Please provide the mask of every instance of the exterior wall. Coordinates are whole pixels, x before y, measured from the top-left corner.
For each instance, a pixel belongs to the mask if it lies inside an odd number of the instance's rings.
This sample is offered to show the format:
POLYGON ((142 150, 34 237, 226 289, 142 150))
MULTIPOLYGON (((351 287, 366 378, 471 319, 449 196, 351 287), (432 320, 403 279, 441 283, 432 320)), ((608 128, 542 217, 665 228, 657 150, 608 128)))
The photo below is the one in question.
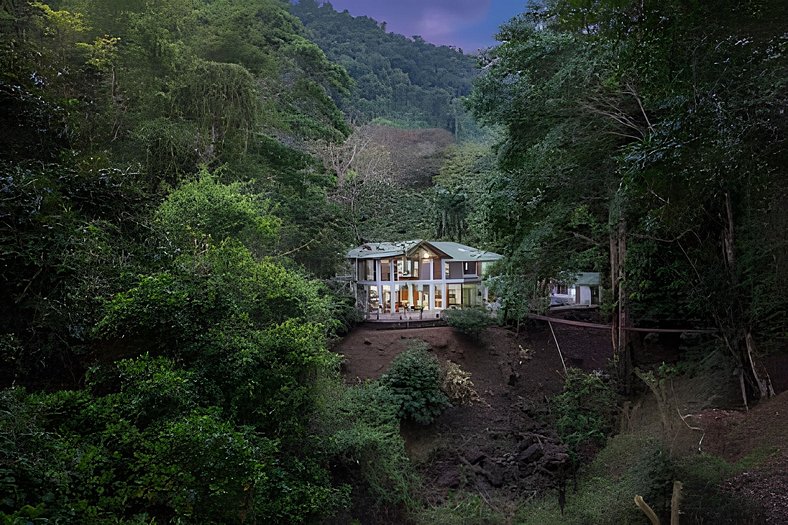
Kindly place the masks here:
POLYGON ((421 261, 419 267, 419 280, 431 280, 432 264, 431 259, 425 259, 421 261))
POLYGON ((418 274, 410 277, 402 277, 397 275, 397 261, 403 261, 402 256, 388 259, 356 259, 354 265, 357 288, 357 305, 367 311, 395 312, 404 307, 414 307, 432 310, 441 310, 453 306, 481 306, 487 298, 487 290, 481 282, 481 263, 473 262, 475 274, 464 274, 464 262, 439 259, 420 260, 418 274), (445 275, 445 263, 449 268, 449 275, 445 275), (367 261, 372 261, 372 272, 367 261))
POLYGON ((576 296, 578 303, 582 305, 590 305, 592 301, 591 287, 582 285, 577 287, 578 289, 578 293, 576 296))
POLYGON ((448 263, 449 269, 449 274, 448 279, 462 279, 464 275, 463 270, 463 262, 455 262, 453 261, 448 263))

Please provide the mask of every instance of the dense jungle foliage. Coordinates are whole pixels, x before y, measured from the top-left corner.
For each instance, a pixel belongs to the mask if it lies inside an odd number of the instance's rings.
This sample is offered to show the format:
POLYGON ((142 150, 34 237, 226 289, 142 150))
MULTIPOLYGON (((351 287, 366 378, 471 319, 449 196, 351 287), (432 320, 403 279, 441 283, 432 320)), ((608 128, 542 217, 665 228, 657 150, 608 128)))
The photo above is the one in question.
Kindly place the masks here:
POLYGON ((783 347, 788 337, 788 296, 782 292, 788 282, 788 186, 786 148, 787 11, 785 2, 765 0, 751 2, 595 1, 554 0, 515 18, 500 29, 500 45, 491 50, 470 99, 470 106, 480 120, 506 128, 498 147, 499 170, 486 178, 484 212, 467 229, 495 232, 493 247, 508 255, 496 286, 503 305, 515 319, 541 303, 548 280, 567 270, 600 271, 607 275, 607 307, 627 314, 617 319, 636 325, 692 324, 719 329, 723 343, 745 373, 751 395, 766 395, 769 386, 755 374, 750 355, 783 347))
POLYGON ((312 145, 344 143, 352 130, 331 97, 353 85, 344 68, 329 61, 279 0, 143 1, 65 0, 45 3, 16 1, 4 5, 0 57, 0 373, 0 515, 6 523, 299 523, 342 518, 349 508, 372 516, 406 506, 412 485, 395 414, 381 398, 343 387, 337 376, 337 358, 326 347, 353 319, 352 301, 315 278, 332 275, 352 237, 341 221, 343 203, 332 198, 337 176, 325 170, 312 145))
MULTIPOLYGON (((327 349, 355 320, 352 296, 328 279, 341 270, 343 251, 357 242, 423 237, 455 240, 507 254, 490 282, 509 321, 543 305, 546 282, 576 270, 606 274, 606 314, 627 312, 631 324, 715 327, 754 398, 767 390, 750 357, 786 346, 788 330, 788 179, 785 175, 787 6, 775 0, 715 3, 645 0, 550 0, 502 26, 499 46, 482 55, 482 71, 475 72, 476 57, 384 31, 380 23, 306 0, 294 6, 283 0, 10 0, 0 8, 0 459, 0 516, 4 523, 293 523, 402 522, 418 505, 418 484, 398 431, 401 416, 428 421, 445 405, 431 367, 417 385, 432 401, 407 409, 410 392, 394 378, 349 388, 339 379, 339 357, 327 349), (489 127, 481 134, 469 112, 489 127)), ((567 415, 565 435, 601 437, 611 427, 606 417, 582 426, 567 415)), ((568 415, 585 410, 585 399, 558 398, 568 415)))

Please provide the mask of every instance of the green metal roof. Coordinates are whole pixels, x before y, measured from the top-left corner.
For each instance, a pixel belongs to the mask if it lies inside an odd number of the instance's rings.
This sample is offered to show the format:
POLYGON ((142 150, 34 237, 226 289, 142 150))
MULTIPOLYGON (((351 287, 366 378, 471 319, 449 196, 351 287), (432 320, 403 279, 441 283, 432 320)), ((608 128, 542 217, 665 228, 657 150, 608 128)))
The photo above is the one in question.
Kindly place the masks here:
POLYGON ((450 259, 458 261, 477 261, 488 262, 503 259, 501 255, 491 252, 482 250, 458 243, 443 241, 426 241, 417 239, 397 242, 370 242, 353 249, 347 253, 347 258, 374 259, 404 255, 420 245, 425 245, 428 249, 431 247, 447 255, 450 259))
POLYGON ((600 285, 600 272, 579 272, 576 276, 573 284, 577 285, 596 286, 600 285))
POLYGON ((496 253, 482 250, 468 246, 459 243, 442 241, 427 241, 427 243, 450 256, 453 260, 464 261, 498 261, 504 257, 496 253))

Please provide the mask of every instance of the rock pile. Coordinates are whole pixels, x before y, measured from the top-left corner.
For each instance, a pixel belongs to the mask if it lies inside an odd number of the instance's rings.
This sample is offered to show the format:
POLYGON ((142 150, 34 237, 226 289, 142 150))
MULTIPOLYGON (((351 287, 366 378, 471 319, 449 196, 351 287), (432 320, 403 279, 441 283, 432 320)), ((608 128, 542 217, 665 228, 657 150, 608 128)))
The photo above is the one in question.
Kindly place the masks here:
POLYGON ((438 485, 448 488, 473 487, 511 488, 515 490, 535 490, 561 486, 570 472, 570 458, 565 445, 561 444, 557 437, 548 433, 528 431, 509 435, 493 436, 499 444, 492 450, 483 450, 472 448, 458 451, 459 463, 457 468, 444 470, 436 481, 438 485))

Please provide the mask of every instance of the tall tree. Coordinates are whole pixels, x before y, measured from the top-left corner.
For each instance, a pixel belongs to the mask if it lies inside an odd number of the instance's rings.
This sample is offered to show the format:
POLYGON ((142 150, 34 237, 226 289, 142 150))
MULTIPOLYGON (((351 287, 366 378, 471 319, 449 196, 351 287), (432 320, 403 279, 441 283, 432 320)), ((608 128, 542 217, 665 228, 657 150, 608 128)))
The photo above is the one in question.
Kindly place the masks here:
MULTIPOLYGON (((763 282, 784 282, 784 235, 768 235, 772 241, 765 245, 763 228, 780 223, 774 210, 785 208, 784 160, 785 120, 776 109, 784 104, 785 55, 779 20, 785 20, 785 8, 780 2, 726 3, 723 8, 680 2, 576 2, 559 0, 509 22, 499 36, 503 43, 490 54, 490 61, 470 100, 479 118, 506 126, 506 137, 501 147, 502 169, 515 187, 518 214, 511 225, 502 227, 512 240, 510 271, 522 272, 534 282, 555 276, 561 269, 608 269, 615 296, 607 298, 618 312, 617 323, 676 321, 717 325, 723 344, 737 361, 752 396, 766 395, 768 388, 753 366, 756 347, 784 337, 785 297, 765 297, 763 282)), ((614 338, 625 359, 626 337, 621 329, 614 338)))

